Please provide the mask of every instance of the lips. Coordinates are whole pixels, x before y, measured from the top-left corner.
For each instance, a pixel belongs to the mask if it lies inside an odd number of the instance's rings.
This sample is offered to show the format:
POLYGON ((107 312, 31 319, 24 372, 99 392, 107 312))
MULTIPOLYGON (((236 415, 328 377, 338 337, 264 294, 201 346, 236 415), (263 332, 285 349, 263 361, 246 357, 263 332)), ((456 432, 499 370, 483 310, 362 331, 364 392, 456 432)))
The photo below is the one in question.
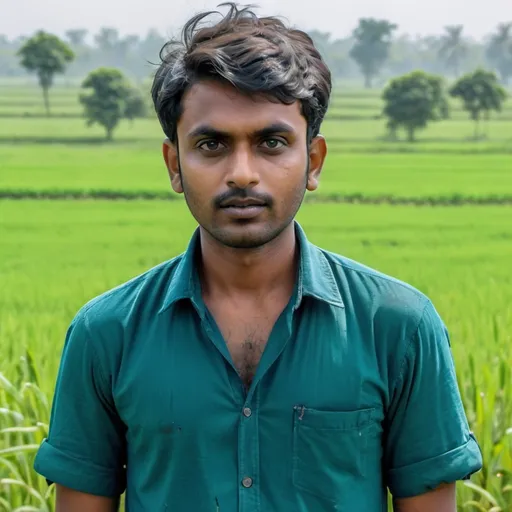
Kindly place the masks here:
POLYGON ((265 208, 263 204, 248 203, 241 205, 236 204, 238 203, 233 203, 233 205, 225 206, 220 209, 228 216, 235 219, 251 219, 257 216, 262 213, 265 208))
POLYGON ((265 202, 250 198, 249 198, 247 199, 234 199, 226 201, 222 204, 221 203, 221 208, 239 208, 256 207, 260 207, 265 206, 265 202))
POLYGON ((230 205, 222 207, 224 209, 240 209, 257 208, 261 208, 264 206, 260 204, 254 204, 240 205, 232 204, 234 205, 230 205))

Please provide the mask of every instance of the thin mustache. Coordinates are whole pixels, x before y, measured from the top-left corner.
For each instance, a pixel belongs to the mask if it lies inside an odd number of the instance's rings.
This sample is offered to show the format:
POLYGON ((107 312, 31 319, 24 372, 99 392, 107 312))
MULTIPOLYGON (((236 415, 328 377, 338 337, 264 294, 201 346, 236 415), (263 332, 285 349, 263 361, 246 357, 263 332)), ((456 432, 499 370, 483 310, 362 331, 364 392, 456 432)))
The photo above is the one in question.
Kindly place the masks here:
POLYGON ((251 192, 244 189, 237 189, 228 191, 220 195, 214 199, 214 206, 217 208, 221 208, 221 204, 229 200, 238 199, 252 199, 263 202, 269 206, 273 205, 273 201, 271 197, 265 194, 256 194, 251 192))

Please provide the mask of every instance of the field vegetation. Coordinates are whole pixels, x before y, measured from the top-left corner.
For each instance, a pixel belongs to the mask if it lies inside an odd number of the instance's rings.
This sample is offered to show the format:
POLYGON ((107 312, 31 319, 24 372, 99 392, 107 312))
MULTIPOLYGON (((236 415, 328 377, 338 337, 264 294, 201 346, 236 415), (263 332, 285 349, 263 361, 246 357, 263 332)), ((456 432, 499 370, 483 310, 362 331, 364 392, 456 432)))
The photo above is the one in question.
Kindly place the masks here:
MULTIPOLYGON (((319 190, 307 196, 298 218, 312 242, 409 282, 430 296, 448 326, 462 395, 470 423, 483 451, 484 469, 467 482, 459 484, 459 511, 511 512, 512 506, 512 103, 509 99, 502 112, 482 124, 483 138, 473 139, 473 123, 454 101, 451 117, 417 133, 417 142, 389 141, 379 91, 338 87, 330 114, 322 129, 330 147, 319 190)), ((34 85, 3 83, 0 91, 0 511, 53 511, 53 490, 31 469, 34 453, 47 432, 53 390, 66 328, 79 307, 92 297, 185 250, 195 224, 182 198, 173 195, 159 151, 163 136, 154 116, 120 123, 113 142, 107 143, 101 127, 87 127, 81 115, 77 87, 54 86, 49 92, 53 115, 46 119, 40 90, 34 85)))

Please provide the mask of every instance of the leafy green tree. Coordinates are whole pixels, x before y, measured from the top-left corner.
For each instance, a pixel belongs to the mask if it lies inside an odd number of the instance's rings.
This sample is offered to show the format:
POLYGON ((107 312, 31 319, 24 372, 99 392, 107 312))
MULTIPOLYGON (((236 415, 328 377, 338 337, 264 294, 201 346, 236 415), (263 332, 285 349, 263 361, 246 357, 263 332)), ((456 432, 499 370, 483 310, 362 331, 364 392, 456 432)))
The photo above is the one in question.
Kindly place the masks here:
POLYGON ((141 93, 138 89, 132 88, 129 92, 126 102, 124 117, 132 121, 137 118, 143 118, 147 117, 148 113, 148 105, 141 93))
POLYGON ((416 131, 426 127, 430 121, 435 121, 448 117, 448 105, 444 89, 442 78, 435 75, 430 75, 422 71, 415 71, 392 80, 383 93, 383 98, 385 102, 384 114, 388 121, 388 129, 395 138, 398 127, 405 129, 409 141, 414 142, 416 131))
POLYGON ((450 96, 461 99, 465 110, 469 112, 471 119, 475 121, 475 139, 479 138, 479 127, 482 114, 484 114, 486 119, 489 119, 491 111, 501 111, 503 103, 507 96, 505 89, 501 86, 495 73, 479 69, 471 73, 465 75, 458 80, 450 90, 450 96))
POLYGON ((123 118, 133 119, 145 115, 145 105, 139 92, 133 89, 121 71, 115 68, 108 68, 102 67, 91 72, 82 83, 82 87, 91 91, 80 95, 80 101, 84 107, 84 114, 88 125, 99 124, 105 128, 107 140, 112 140, 114 130, 123 118))
POLYGON ((486 51, 486 55, 489 62, 493 64, 500 74, 501 78, 504 83, 508 83, 509 78, 512 76, 512 22, 508 23, 503 23, 498 26, 496 33, 492 35, 486 51))
POLYGON ((353 32, 354 44, 350 51, 350 57, 358 64, 365 79, 365 87, 372 87, 372 81, 378 74, 388 58, 390 50, 392 34, 398 27, 386 20, 379 20, 371 18, 363 18, 359 20, 359 25, 353 32))
POLYGON ((454 26, 445 26, 445 34, 441 37, 438 52, 438 56, 444 64, 445 68, 451 70, 455 77, 459 77, 461 66, 468 53, 468 46, 463 37, 464 26, 460 25, 454 26))
POLYGON ((25 41, 17 53, 21 58, 21 65, 30 72, 35 72, 38 77, 39 83, 42 89, 46 111, 48 116, 50 115, 49 93, 49 88, 53 85, 53 81, 55 74, 64 72, 68 63, 70 63, 75 57, 74 53, 68 45, 56 36, 43 31, 39 31, 31 38, 25 41))

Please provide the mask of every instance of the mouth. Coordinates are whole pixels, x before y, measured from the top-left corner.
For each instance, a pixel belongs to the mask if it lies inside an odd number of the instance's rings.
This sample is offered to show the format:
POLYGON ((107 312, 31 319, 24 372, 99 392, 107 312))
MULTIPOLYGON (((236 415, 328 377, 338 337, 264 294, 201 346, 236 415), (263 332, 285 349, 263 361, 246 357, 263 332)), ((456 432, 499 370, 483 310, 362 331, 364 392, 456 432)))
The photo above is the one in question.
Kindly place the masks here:
POLYGON ((254 203, 240 204, 234 203, 229 205, 221 207, 221 210, 228 216, 232 218, 243 219, 248 219, 253 218, 259 215, 265 209, 265 205, 261 203, 254 203))
POLYGON ((266 204, 262 201, 250 198, 246 199, 234 199, 226 201, 222 204, 221 203, 221 208, 243 208, 258 207, 262 207, 266 204))

